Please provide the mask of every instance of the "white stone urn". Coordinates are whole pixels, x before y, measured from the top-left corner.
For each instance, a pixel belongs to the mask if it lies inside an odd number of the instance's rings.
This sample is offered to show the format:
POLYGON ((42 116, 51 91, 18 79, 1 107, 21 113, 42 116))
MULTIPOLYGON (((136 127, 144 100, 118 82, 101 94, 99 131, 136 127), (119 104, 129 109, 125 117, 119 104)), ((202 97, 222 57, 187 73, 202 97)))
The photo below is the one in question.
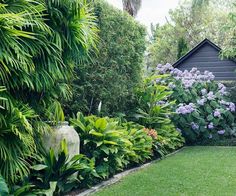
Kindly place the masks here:
POLYGON ((65 139, 67 144, 68 150, 69 158, 71 158, 76 155, 78 155, 80 151, 80 139, 78 134, 75 129, 71 126, 68 125, 70 124, 66 121, 64 122, 59 122, 57 126, 53 126, 52 129, 52 131, 45 133, 43 137, 43 143, 46 150, 49 151, 51 147, 53 149, 54 149, 55 154, 57 155, 60 148, 61 141, 65 139))

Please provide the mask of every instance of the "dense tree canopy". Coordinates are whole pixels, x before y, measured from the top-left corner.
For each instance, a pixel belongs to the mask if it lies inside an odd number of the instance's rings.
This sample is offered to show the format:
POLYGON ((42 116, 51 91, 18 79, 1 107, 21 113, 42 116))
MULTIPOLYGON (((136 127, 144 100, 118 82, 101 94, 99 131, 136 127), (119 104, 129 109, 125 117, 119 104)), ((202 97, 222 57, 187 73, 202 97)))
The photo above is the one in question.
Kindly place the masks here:
POLYGON ((228 19, 226 26, 226 29, 225 29, 228 33, 227 37, 226 38, 226 46, 225 44, 223 55, 228 58, 236 59, 236 4, 234 4, 234 10, 229 14, 228 19))
POLYGON ((141 81, 141 72, 143 65, 143 59, 145 48, 145 37, 146 33, 144 27, 142 26, 126 13, 116 9, 104 2, 97 2, 95 5, 95 10, 98 21, 100 41, 98 47, 98 53, 92 56, 90 61, 86 64, 80 66, 77 71, 78 79, 74 81, 74 96, 71 102, 68 106, 69 113, 74 113, 77 111, 81 111, 85 113, 96 113, 100 102, 102 102, 102 112, 109 115, 113 113, 124 112, 130 108, 135 96, 135 89, 141 81))
POLYGON ((150 59, 149 64, 154 66, 159 63, 173 63, 181 56, 201 41, 206 38, 210 39, 217 44, 222 47, 226 46, 227 32, 224 27, 227 22, 229 13, 232 9, 233 0, 227 1, 218 1, 214 0, 206 1, 200 1, 186 0, 181 3, 176 9, 170 11, 170 20, 163 25, 158 25, 152 28, 152 38, 151 43, 148 50, 150 59))

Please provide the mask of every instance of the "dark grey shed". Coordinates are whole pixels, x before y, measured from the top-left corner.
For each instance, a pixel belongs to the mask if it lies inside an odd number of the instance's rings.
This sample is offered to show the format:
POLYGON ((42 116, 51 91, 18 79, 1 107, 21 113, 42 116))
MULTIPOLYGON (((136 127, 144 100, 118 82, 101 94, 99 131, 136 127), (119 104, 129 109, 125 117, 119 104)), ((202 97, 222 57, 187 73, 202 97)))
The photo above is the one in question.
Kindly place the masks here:
POLYGON ((215 79, 218 80, 225 81, 236 80, 236 62, 232 60, 226 59, 221 59, 220 54, 221 48, 209 40, 205 39, 185 55, 178 60, 178 61, 173 64, 174 67, 179 69, 182 70, 190 70, 194 67, 195 67, 202 72, 206 71, 206 70, 211 72, 215 75, 215 79))

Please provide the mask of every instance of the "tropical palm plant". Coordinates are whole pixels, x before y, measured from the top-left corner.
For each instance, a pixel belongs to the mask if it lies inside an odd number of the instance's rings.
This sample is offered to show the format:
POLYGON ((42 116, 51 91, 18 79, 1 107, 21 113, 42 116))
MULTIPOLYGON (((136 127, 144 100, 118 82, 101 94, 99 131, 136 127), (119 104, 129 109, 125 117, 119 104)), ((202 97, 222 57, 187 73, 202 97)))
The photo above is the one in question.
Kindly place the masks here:
POLYGON ((135 17, 136 16, 138 12, 141 7, 141 5, 142 1, 140 0, 122 0, 123 4, 123 9, 128 12, 131 16, 135 17))
POLYGON ((33 155, 36 151, 36 144, 34 139, 34 135, 33 128, 30 121, 37 117, 36 116, 33 110, 27 106, 19 102, 14 102, 16 103, 11 103, 10 110, 1 109, 0 134, 0 171, 2 175, 3 175, 7 182, 12 183, 16 182, 24 177, 28 172, 30 163, 27 158, 33 155))
POLYGON ((21 179, 28 173, 29 159, 37 150, 37 146, 35 138, 40 138, 38 134, 44 130, 46 124, 42 121, 54 121, 55 123, 64 119, 62 107, 59 100, 70 98, 70 81, 73 76, 73 69, 87 54, 90 48, 95 46, 97 38, 97 30, 95 18, 85 0, 17 0, 6 0, 0 2, 0 86, 6 86, 0 88, 0 121, 0 172, 8 183, 13 183, 21 179))

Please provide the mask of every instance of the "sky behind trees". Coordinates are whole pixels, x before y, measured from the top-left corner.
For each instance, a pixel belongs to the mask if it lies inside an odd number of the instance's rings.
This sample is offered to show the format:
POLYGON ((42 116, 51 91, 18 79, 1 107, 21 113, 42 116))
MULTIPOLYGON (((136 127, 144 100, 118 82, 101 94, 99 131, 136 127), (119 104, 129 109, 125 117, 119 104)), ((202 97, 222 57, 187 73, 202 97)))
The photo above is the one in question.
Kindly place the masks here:
MULTIPOLYGON (((177 7, 179 0, 143 0, 141 9, 140 10, 137 16, 137 20, 141 21, 140 22, 148 27, 149 27, 151 23, 155 24, 158 23, 162 24, 166 22, 165 16, 166 17, 168 17, 168 13, 169 9, 173 9, 177 7)), ((108 2, 118 8, 122 9, 122 0, 107 0, 108 2)))

